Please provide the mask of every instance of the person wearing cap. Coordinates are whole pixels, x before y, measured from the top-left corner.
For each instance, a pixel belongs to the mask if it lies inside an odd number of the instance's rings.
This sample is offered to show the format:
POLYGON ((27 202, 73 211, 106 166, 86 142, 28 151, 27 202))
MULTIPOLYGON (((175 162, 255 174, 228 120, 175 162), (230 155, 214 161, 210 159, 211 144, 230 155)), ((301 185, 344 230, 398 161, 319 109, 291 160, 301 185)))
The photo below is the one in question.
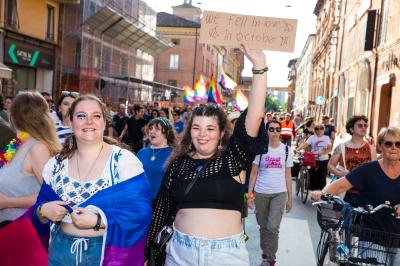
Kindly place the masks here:
POLYGON ((286 145, 289 146, 291 146, 291 142, 296 133, 295 130, 295 126, 293 120, 291 120, 291 115, 288 113, 287 113, 284 120, 280 122, 281 128, 281 142, 286 145))

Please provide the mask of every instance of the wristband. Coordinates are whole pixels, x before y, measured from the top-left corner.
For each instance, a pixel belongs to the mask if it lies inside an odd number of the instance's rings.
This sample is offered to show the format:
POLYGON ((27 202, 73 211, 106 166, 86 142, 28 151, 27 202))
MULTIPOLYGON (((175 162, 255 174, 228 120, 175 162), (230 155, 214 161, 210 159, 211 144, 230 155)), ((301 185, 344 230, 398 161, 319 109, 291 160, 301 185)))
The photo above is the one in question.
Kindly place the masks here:
POLYGON ((256 69, 252 68, 252 73, 255 74, 263 74, 269 70, 268 66, 264 67, 266 68, 258 69, 256 69))
POLYGON ((42 212, 42 208, 43 204, 40 204, 37 210, 37 215, 41 218, 45 218, 42 212))
POLYGON ((253 193, 247 193, 246 197, 247 195, 247 199, 252 200, 256 199, 255 198, 255 194, 253 193))
POLYGON ((97 219, 96 224, 93 228, 94 231, 99 231, 99 230, 101 226, 101 215, 98 213, 96 213, 97 219))

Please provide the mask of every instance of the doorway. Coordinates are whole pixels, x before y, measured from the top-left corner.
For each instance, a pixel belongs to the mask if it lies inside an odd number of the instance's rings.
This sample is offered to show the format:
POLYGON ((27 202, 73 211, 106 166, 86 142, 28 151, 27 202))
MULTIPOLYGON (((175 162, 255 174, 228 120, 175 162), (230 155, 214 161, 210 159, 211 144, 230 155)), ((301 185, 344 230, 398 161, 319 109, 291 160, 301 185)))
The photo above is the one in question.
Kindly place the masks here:
POLYGON ((381 128, 389 126, 390 119, 391 99, 392 89, 392 85, 390 83, 382 85, 380 99, 379 110, 378 131, 379 132, 381 128))

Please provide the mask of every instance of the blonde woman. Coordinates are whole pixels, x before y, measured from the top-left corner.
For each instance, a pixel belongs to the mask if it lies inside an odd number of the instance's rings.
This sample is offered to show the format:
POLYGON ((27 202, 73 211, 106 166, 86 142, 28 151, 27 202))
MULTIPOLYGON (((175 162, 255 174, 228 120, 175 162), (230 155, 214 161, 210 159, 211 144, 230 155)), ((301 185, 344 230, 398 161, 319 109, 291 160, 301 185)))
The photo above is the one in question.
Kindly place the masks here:
POLYGON ((7 151, 1 153, 10 155, 7 160, 2 162, 3 167, 0 168, 0 227, 4 226, 22 215, 28 208, 34 204, 42 182, 42 172, 45 164, 61 147, 56 134, 54 124, 49 112, 48 106, 44 98, 37 92, 23 92, 15 98, 10 111, 10 120, 17 133, 17 139, 11 140, 15 149, 8 147, 7 151))

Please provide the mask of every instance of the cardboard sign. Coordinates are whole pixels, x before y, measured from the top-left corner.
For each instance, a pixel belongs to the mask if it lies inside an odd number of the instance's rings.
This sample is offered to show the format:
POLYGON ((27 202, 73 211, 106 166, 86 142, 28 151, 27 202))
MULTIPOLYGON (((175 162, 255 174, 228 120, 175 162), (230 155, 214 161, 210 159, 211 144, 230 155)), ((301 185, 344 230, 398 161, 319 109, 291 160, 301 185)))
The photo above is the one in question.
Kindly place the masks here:
POLYGON ((203 43, 233 47, 238 47, 243 44, 250 48, 275 51, 288 52, 293 52, 295 43, 297 20, 293 19, 275 18, 254 16, 216 12, 212 11, 204 11, 201 23, 200 38, 200 43, 203 43))

